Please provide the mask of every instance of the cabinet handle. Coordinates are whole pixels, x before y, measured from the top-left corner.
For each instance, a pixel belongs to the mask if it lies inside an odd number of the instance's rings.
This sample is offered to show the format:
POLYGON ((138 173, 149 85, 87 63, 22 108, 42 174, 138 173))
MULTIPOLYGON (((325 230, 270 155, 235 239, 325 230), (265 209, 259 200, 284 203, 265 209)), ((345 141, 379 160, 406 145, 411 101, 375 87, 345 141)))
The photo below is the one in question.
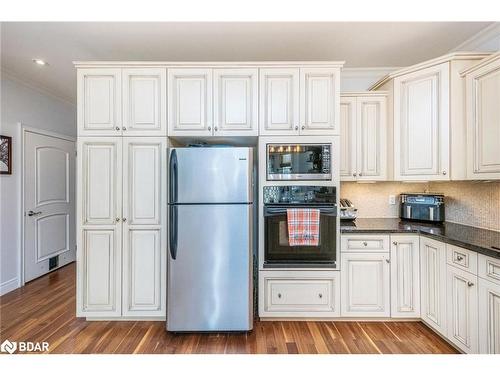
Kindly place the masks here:
POLYGON ((323 297, 322 293, 319 293, 319 298, 321 299, 323 297))
POLYGON ((442 174, 445 175, 448 173, 445 171, 443 171, 442 174))
POLYGON ((117 125, 115 128, 116 131, 119 131, 120 129, 119 125, 118 127, 117 125))
POLYGON ((281 293, 278 293, 278 298, 281 298, 282 297, 281 293))
POLYGON ((472 287, 474 284, 475 283, 468 281, 470 282, 467 282, 468 287, 472 287))
POLYGON ((385 259, 386 263, 390 263, 390 259, 385 259))
POLYGON ((41 211, 35 211, 37 212, 30 210, 27 215, 31 217, 32 216, 36 216, 41 214, 43 212, 41 211))
POLYGON ((211 131, 211 126, 208 126, 207 130, 208 128, 208 131, 211 131))
POLYGON ((298 130, 300 128, 297 126, 295 126, 295 130, 298 130))
POLYGON ((367 242, 363 242, 363 245, 366 246, 367 246, 367 242))
POLYGON ((128 220, 126 218, 122 218, 122 222, 126 222, 128 220))
POLYGON ((118 217, 114 220, 117 222, 121 221, 120 220, 120 218, 118 217))
POLYGON ((397 242, 395 241, 393 241, 393 245, 397 246, 397 242))
POLYGON ((122 127, 122 131, 123 129, 124 131, 128 129, 126 127, 122 127))
POLYGON ((352 174, 354 178, 355 177, 358 175, 355 173, 352 174))

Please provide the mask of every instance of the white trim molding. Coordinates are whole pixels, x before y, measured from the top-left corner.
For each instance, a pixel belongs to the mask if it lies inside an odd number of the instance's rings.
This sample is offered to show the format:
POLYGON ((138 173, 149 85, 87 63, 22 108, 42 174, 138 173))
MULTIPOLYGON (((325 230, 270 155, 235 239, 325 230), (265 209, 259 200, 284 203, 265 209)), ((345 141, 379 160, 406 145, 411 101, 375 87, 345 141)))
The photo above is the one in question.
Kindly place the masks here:
POLYGON ((0 296, 1 296, 10 292, 20 287, 19 278, 15 277, 0 284, 0 296))
POLYGON ((454 52, 462 50, 477 50, 480 46, 489 41, 495 38, 500 38, 500 22, 494 22, 479 32, 463 42, 449 52, 454 52))

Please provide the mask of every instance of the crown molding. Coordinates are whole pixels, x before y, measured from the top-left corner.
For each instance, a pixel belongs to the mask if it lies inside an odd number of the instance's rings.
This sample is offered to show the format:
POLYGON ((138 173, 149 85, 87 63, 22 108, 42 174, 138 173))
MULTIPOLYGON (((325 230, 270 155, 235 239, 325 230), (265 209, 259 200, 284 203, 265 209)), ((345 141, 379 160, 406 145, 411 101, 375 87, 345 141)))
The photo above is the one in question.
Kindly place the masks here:
POLYGON ((495 22, 488 26, 460 44, 449 52, 454 52, 462 50, 476 50, 479 46, 492 39, 500 36, 500 22, 495 22))
POLYGON ((77 68, 89 68, 98 67, 102 68, 131 67, 163 67, 167 68, 176 67, 214 67, 218 68, 225 67, 255 67, 294 66, 329 67, 342 68, 346 61, 242 61, 217 61, 213 62, 207 61, 188 62, 182 61, 73 61, 74 66, 77 68))
POLYGON ((346 91, 348 92, 341 92, 340 95, 342 97, 349 97, 368 96, 387 96, 389 92, 385 91, 350 91, 352 92, 346 91))
POLYGON ((500 52, 497 52, 485 58, 478 63, 460 72, 460 75, 463 77, 468 74, 477 70, 493 62, 493 61, 500 60, 500 52))
POLYGON ((381 75, 385 76, 396 70, 401 69, 401 67, 365 67, 361 68, 343 68, 341 72, 341 78, 367 78, 378 77, 381 75))
POLYGON ((449 53, 445 55, 429 60, 407 67, 398 70, 387 75, 368 88, 368 90, 375 90, 383 85, 393 78, 437 65, 455 60, 480 60, 491 55, 491 53, 479 52, 466 52, 462 51, 458 52, 449 53))
POLYGON ((20 77, 15 73, 2 67, 0 71, 0 75, 5 77, 17 83, 41 94, 49 96, 54 99, 69 105, 76 107, 76 103, 74 102, 72 98, 62 96, 55 93, 51 90, 44 86, 36 82, 30 81, 20 77))

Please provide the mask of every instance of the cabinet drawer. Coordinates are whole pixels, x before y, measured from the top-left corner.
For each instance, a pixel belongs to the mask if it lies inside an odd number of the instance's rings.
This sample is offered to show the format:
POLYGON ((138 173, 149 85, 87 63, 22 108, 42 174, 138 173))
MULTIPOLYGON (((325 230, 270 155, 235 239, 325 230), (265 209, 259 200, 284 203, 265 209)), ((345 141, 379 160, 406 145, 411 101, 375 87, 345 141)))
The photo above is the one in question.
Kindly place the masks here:
POLYGON ((380 252, 390 252, 389 235, 383 235, 377 234, 373 235, 369 234, 366 235, 349 235, 341 237, 341 251, 346 252, 365 252, 369 251, 380 252))
POLYGON ((477 256, 478 254, 472 251, 452 245, 446 244, 447 252, 447 263, 460 269, 464 270, 473 274, 477 276, 477 256))
POLYGON ((480 254, 478 256, 478 276, 484 279, 488 280, 492 282, 500 285, 500 259, 493 258, 480 254))
POLYGON ((329 273, 328 277, 315 276, 312 272, 294 273, 273 272, 262 277, 260 285, 263 290, 263 304, 262 306, 264 314, 269 313, 279 313, 285 316, 291 313, 298 313, 302 312, 311 313, 326 313, 333 316, 338 312, 337 302, 339 295, 338 272, 329 273))

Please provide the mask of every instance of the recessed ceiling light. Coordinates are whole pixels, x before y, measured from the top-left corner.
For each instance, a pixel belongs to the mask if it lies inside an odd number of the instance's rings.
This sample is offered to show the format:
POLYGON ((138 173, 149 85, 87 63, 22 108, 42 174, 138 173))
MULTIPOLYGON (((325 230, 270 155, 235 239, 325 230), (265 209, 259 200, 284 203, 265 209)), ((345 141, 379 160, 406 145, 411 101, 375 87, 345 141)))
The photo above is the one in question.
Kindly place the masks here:
POLYGON ((49 64, 48 63, 41 59, 33 59, 32 61, 36 64, 41 66, 45 66, 49 64))

